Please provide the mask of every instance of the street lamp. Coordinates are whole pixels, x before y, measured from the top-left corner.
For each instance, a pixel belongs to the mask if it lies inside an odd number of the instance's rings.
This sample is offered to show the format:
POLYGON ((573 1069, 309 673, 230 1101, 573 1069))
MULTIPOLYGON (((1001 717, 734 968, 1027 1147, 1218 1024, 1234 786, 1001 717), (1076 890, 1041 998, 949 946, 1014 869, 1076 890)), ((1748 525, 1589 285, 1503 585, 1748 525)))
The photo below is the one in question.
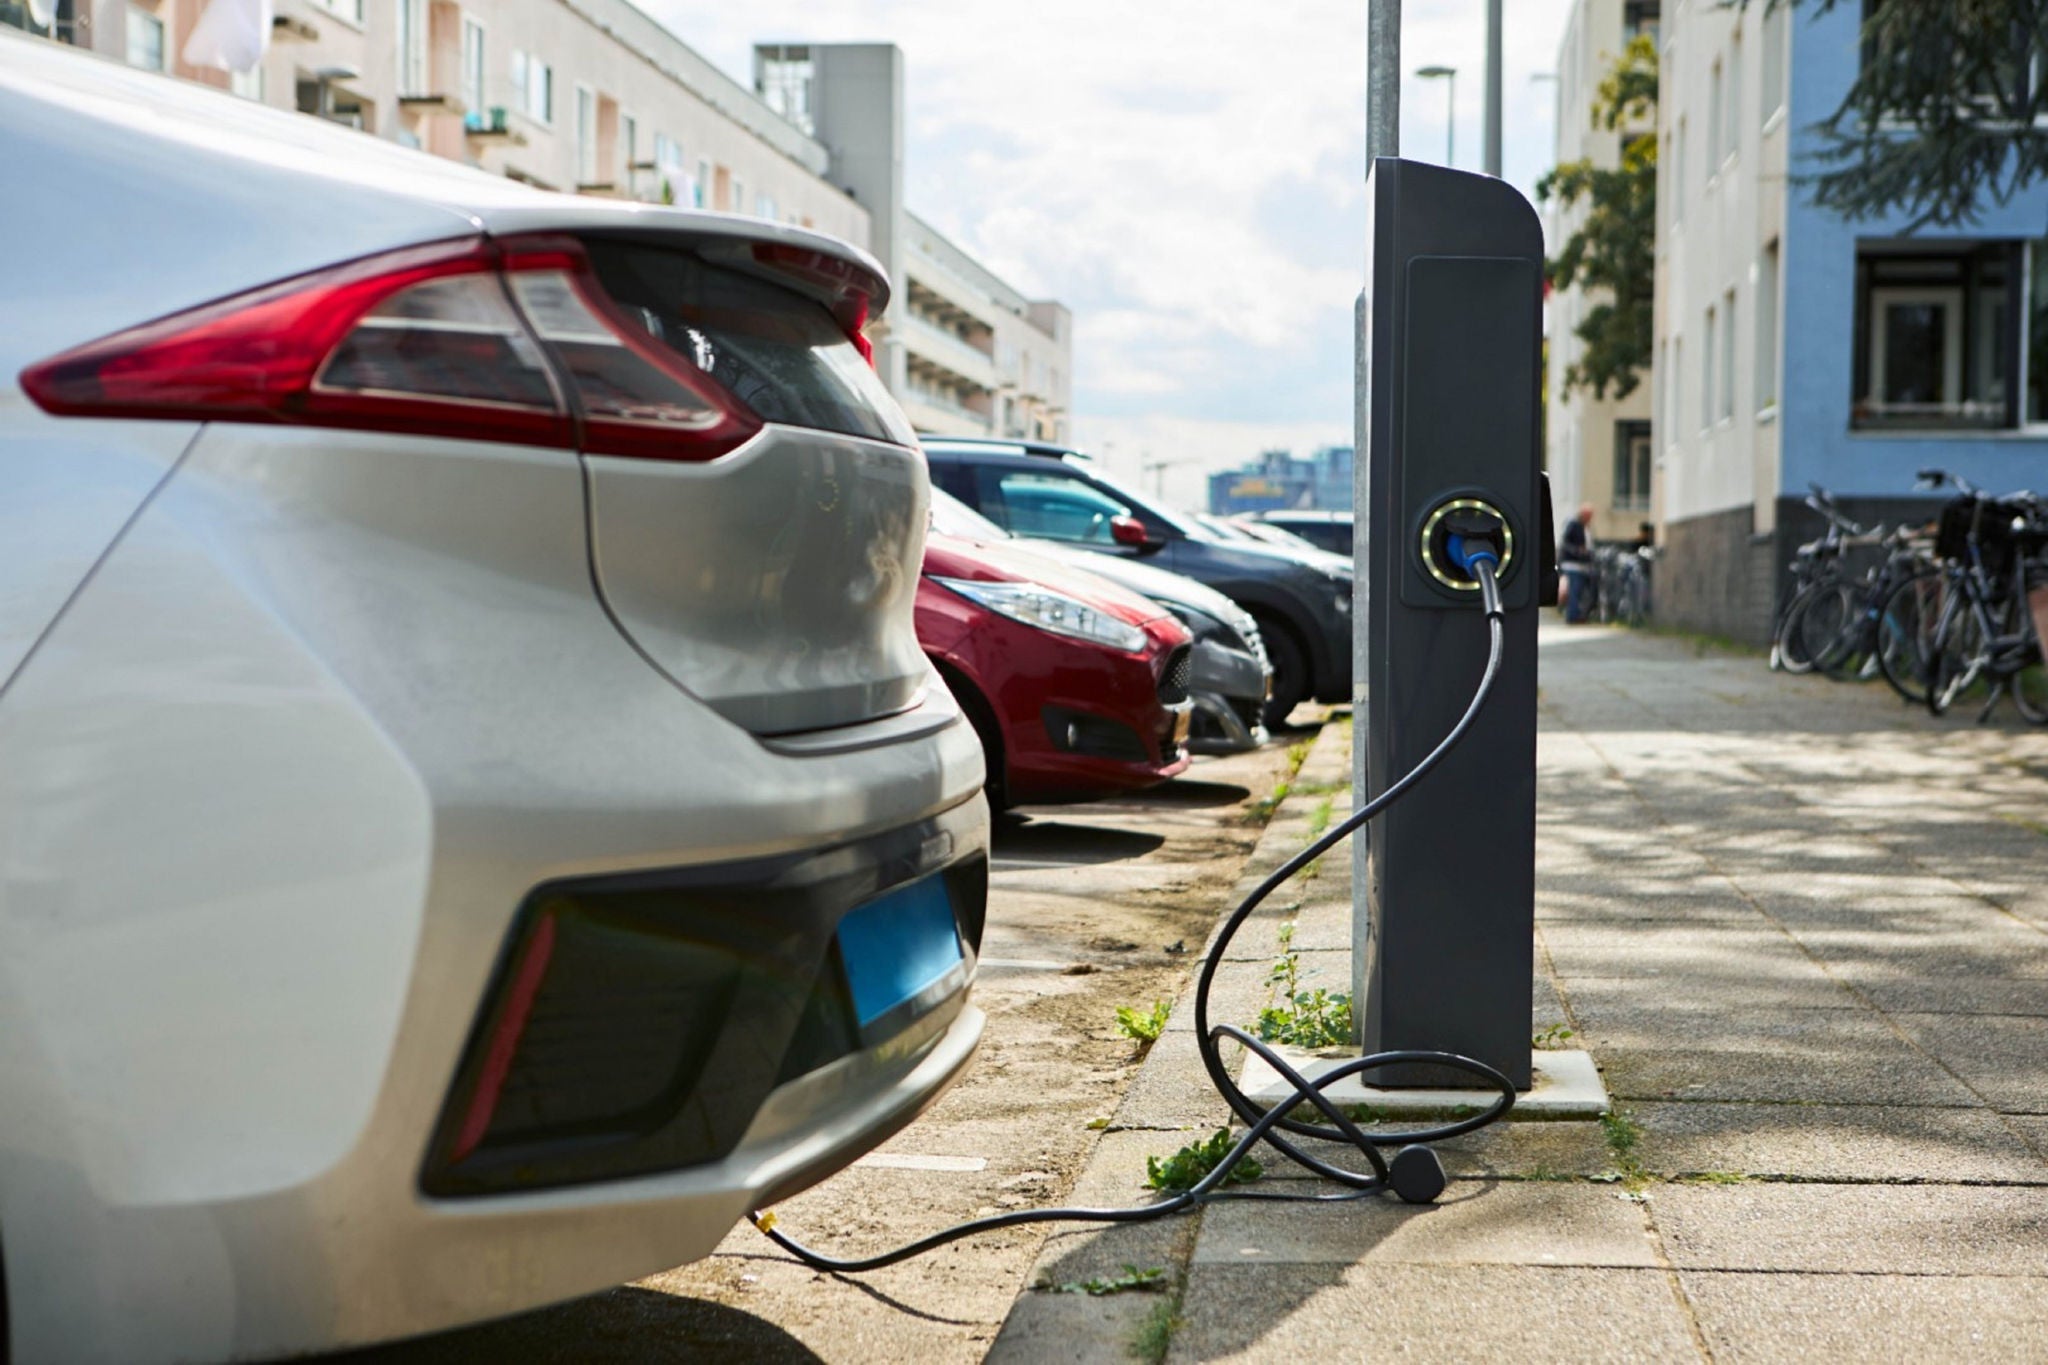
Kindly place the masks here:
POLYGON ((1446 78, 1449 97, 1447 105, 1447 141, 1446 166, 1454 166, 1455 130, 1455 85, 1456 67, 1433 65, 1418 69, 1415 73, 1418 77, 1428 79, 1446 78))

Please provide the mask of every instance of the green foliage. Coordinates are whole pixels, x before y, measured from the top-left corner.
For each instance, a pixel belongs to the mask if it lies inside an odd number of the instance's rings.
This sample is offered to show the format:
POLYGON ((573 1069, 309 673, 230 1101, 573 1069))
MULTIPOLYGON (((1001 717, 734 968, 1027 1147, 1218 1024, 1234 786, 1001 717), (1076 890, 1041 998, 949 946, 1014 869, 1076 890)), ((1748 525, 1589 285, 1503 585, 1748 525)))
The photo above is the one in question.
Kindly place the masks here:
POLYGON ((1139 1361, 1158 1363, 1165 1360, 1173 1334, 1183 1323, 1179 1312, 1180 1298, 1177 1293, 1174 1298, 1157 1303, 1141 1325, 1131 1343, 1131 1354, 1139 1361))
POLYGON ((1562 1048, 1574 1035, 1573 1030, 1561 1024, 1553 1024, 1532 1036, 1532 1047, 1541 1050, 1552 1050, 1562 1048))
POLYGON ((1275 788, 1272 793, 1249 804, 1245 809, 1244 818, 1248 824, 1263 824, 1270 820, 1274 812, 1290 793, 1291 787, 1290 782, 1282 780, 1275 788))
POLYGON ((1126 1006, 1119 1006, 1116 1011, 1117 1026, 1123 1034, 1145 1047, 1153 1043, 1162 1035, 1171 1013, 1171 1002, 1157 999, 1148 1010, 1141 1012, 1126 1006))
MULTIPOLYGON (((1910 218, 1909 232, 1928 225, 1956 226, 1974 222, 1988 205, 2003 203, 2048 174, 2048 82, 2025 77, 2048 56, 2048 14, 2040 0, 1946 0, 1937 7, 1924 0, 1872 0, 1863 13, 1863 62, 1838 108, 1812 129, 1820 142, 1812 163, 1821 167, 1796 176, 1816 204, 1852 221, 1900 212, 1910 218)), ((1801 7, 1809 14, 1826 14, 1845 0, 1739 0, 1769 22, 1790 23, 1793 17, 1776 11, 1801 7)))
POLYGON ((1650 1172, 1643 1166, 1637 1150, 1644 1132, 1640 1123, 1627 1111, 1616 1108, 1601 1116, 1600 1120, 1610 1153, 1615 1161, 1615 1168, 1606 1178, 1611 1182, 1619 1182, 1628 1193, 1638 1193, 1653 1180, 1650 1172))
POLYGON ((1082 1294, 1099 1297, 1127 1292, 1161 1292, 1171 1287, 1166 1267, 1141 1268, 1126 1263, 1121 1274, 1113 1277, 1055 1283, 1044 1277, 1033 1287, 1043 1292, 1082 1294))
MULTIPOLYGON (((1603 168, 1586 159, 1557 166, 1537 183, 1537 196, 1571 208, 1585 203, 1584 218, 1545 269, 1553 288, 1579 287, 1594 298, 1573 331, 1583 345, 1581 356, 1564 373, 1564 392, 1588 388, 1598 397, 1625 397, 1636 389, 1651 366, 1656 214, 1657 142, 1647 133, 1625 142, 1618 168, 1603 168)), ((1609 129, 1654 124, 1659 60, 1650 38, 1634 38, 1602 82, 1592 111, 1594 120, 1609 129)))
MULTIPOLYGON (((1184 1191, 1191 1189, 1212 1171, 1226 1157, 1234 1144, 1229 1128, 1220 1128, 1209 1139, 1186 1146, 1169 1158, 1147 1157, 1147 1185, 1155 1190, 1184 1191)), ((1262 1177, 1263 1167, 1248 1155, 1225 1176, 1224 1185, 1249 1183, 1262 1177)))
POLYGON ((1290 947, 1295 928, 1292 923, 1282 926, 1279 932, 1282 954, 1269 973, 1269 985, 1279 999, 1262 1010, 1250 1031, 1262 1040, 1309 1048, 1337 1046, 1351 1042, 1353 1024, 1351 999, 1347 993, 1334 993, 1322 988, 1308 990, 1301 988, 1299 955, 1290 947))

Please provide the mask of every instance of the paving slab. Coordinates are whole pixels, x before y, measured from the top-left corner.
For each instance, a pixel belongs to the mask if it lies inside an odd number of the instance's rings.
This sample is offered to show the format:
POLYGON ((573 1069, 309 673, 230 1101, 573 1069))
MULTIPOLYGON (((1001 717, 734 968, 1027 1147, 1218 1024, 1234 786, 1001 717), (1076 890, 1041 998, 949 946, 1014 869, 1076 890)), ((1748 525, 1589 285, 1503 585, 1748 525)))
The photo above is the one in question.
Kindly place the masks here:
POLYGON ((1266 1362, 1296 1360, 1514 1361, 1519 1365, 1701 1360, 1668 1273, 1652 1270, 1397 1265, 1248 1267, 1207 1264, 1192 1269, 1169 1362, 1266 1362))
POLYGON ((1935 1275, 1986 1274, 2048 1276, 2048 1200, 2034 1187, 1947 1185, 1844 1185, 1747 1182, 1734 1185, 1668 1185, 1655 1189, 1649 1205, 1671 1263, 1681 1268, 1935 1275))
POLYGON ((1858 1361, 1861 1365, 1922 1365, 1927 1361, 2040 1362, 2048 1335, 2048 1280, 2031 1278, 1786 1274, 1682 1271, 1678 1277, 1702 1333, 1718 1362, 1858 1361))
POLYGON ((1980 1015, 1899 1014, 1895 1021, 1921 1046, 1956 1073, 1992 1107, 2012 1113, 2048 1114, 2048 1018, 2029 1016, 1980 1015))
POLYGON ((1576 977, 1678 977, 1705 981, 1808 980, 1823 977, 1821 969, 1783 932, 1760 922, 1756 927, 1654 922, 1592 925, 1545 921, 1540 930, 1556 973, 1568 982, 1576 977))
POLYGON ((1646 1169, 1666 1176, 1732 1171, 1758 1177, 1829 1181, 1947 1181, 2048 1183, 2048 1164, 1999 1116, 1984 1110, 1899 1107, 1664 1102, 1635 1104, 1628 1111, 1643 1130, 1636 1156, 1646 1169))
POLYGON ((1830 1009, 1867 1010, 1870 1005, 1847 984, 1818 973, 1786 980, 1760 979, 1733 982, 1720 980, 1575 977, 1561 988, 1573 1016, 1583 1024, 1606 1016, 1618 1019, 1632 1013, 1660 1007, 1675 1012, 1705 1012, 1751 1016, 1780 1011, 1830 1009))
MULTIPOLYGON (((1614 1186, 1549 1181, 1460 1181, 1432 1205, 1408 1205, 1387 1196, 1332 1204, 1261 1204, 1248 1200, 1217 1203, 1205 1210, 1195 1252, 1195 1264, 1301 1263, 1374 1264, 1388 1263, 1615 1266, 1653 1266, 1659 1263, 1641 1206, 1619 1197, 1614 1186)), ((1339 1194, 1336 1185, 1316 1185, 1317 1189, 1339 1194)))

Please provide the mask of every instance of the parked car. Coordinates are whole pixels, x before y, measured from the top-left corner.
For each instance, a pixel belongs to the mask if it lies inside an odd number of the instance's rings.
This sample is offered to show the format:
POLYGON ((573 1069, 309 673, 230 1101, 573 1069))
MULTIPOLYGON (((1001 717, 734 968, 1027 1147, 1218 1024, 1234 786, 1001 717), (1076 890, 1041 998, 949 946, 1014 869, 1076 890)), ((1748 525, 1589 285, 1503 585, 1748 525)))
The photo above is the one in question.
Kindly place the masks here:
POLYGON ((1202 526, 1226 540, 1272 546, 1288 551, 1309 562, 1340 572, 1350 572, 1352 563, 1347 558, 1335 555, 1287 530, 1243 516, 1222 516, 1202 513, 1196 518, 1202 526))
POLYGON ((926 436, 924 443, 934 483, 1013 534, 1124 555, 1196 579, 1240 604, 1256 621, 1273 671, 1273 694, 1263 713, 1268 726, 1279 726, 1303 700, 1342 701, 1350 697, 1352 653, 1350 568, 1332 560, 1314 561, 1276 547, 1223 540, 1186 516, 1119 485, 1078 450, 1046 443, 926 436))
POLYGON ((994 807, 1085 800, 1156 785, 1182 773, 1189 763, 1191 635, 1161 606, 1090 573, 1011 545, 970 541, 934 532, 927 545, 917 600, 918 636, 927 654, 980 733, 986 757, 989 799, 994 807))
POLYGON ((1328 552, 1340 555, 1349 560, 1354 556, 1354 515, 1348 511, 1293 509, 1265 511, 1249 514, 1247 519, 1254 523, 1276 527, 1328 552))
POLYGON ((0 295, 0 1149, 0 1256, 13 1361, 153 1362, 280 1357, 409 1335, 574 1297, 708 1254, 740 1217, 846 1165, 911 1120, 968 1064, 984 1022, 968 999, 986 902, 988 819, 977 735, 931 671, 913 631, 928 480, 909 425, 862 358, 861 324, 888 301, 877 265, 846 244, 772 223, 546 194, 343 129, 38 41, 0 36, 1 223, 35 250, 0 295))
MULTIPOLYGON (((1193 636, 1190 677, 1193 718, 1187 747, 1194 753, 1235 753, 1258 747, 1269 738, 1261 716, 1271 691, 1271 671, 1254 620, 1231 600, 1189 578, 1131 560, 1050 541, 1021 542, 1033 552, 1051 557, 1106 579, 1162 605, 1184 624, 1193 636)), ((955 538, 986 543, 1011 542, 1015 537, 936 487, 931 492, 932 529, 955 538)))

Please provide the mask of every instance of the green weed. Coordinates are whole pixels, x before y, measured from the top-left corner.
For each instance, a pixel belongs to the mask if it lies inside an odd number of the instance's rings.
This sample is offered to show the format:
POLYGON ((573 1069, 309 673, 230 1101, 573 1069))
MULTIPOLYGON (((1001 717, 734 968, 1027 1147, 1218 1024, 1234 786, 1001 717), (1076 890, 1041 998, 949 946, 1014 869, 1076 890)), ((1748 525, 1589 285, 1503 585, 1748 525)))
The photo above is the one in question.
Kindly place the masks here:
POLYGON ((1334 993, 1320 987, 1307 991, 1300 986, 1300 958, 1290 945, 1296 927, 1291 923, 1280 926, 1279 937, 1282 954, 1269 973, 1269 986, 1278 1000, 1262 1010, 1250 1030, 1263 1041, 1276 1042, 1312 1049, 1346 1044, 1352 1039, 1352 1003, 1348 993, 1334 993))
POLYGON ((1553 1050, 1563 1048, 1568 1040, 1574 1036, 1573 1030, 1561 1024, 1553 1024, 1532 1036, 1532 1047, 1541 1050, 1553 1050))
POLYGON ((1116 1020, 1119 1031, 1139 1044, 1141 1048, 1148 1047, 1162 1035, 1170 1016, 1172 1008, 1171 1002, 1157 999, 1148 1010, 1142 1012, 1127 1006, 1119 1006, 1116 1011, 1116 1020))
POLYGON ((1141 1268, 1127 1263, 1119 1276, 1055 1283, 1047 1276, 1033 1286, 1042 1292, 1081 1294, 1098 1297, 1128 1292, 1161 1293, 1172 1286, 1167 1280, 1168 1270, 1164 1267, 1141 1268))
MULTIPOLYGON (((1169 1158, 1147 1157, 1148 1188, 1167 1191, 1184 1191, 1192 1188, 1213 1171, 1229 1153, 1234 1144, 1229 1128, 1220 1128, 1209 1139, 1186 1146, 1169 1158)), ((1262 1177, 1264 1167, 1248 1156, 1233 1167, 1224 1180, 1224 1185, 1249 1183, 1262 1177)))

